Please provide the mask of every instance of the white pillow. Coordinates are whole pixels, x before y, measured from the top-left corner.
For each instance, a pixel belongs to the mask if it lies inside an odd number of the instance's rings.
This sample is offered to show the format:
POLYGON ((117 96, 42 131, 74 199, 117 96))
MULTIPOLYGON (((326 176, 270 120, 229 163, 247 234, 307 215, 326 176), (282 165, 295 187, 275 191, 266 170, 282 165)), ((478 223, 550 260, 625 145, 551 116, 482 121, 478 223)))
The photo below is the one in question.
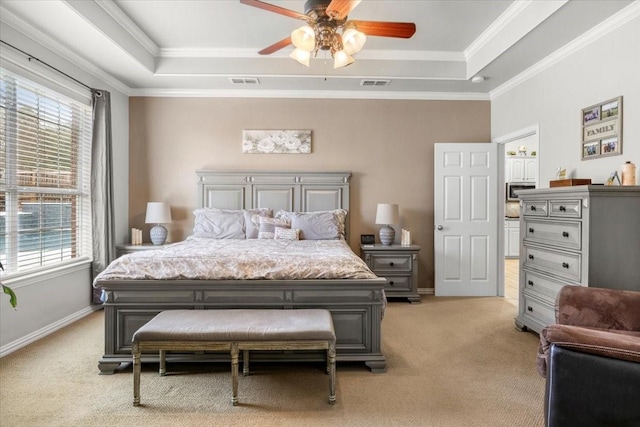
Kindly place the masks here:
POLYGON ((242 210, 225 210, 213 208, 202 208, 194 211, 195 221, 193 232, 193 237, 199 237, 217 239, 246 239, 245 228, 245 222, 242 210))
POLYGON ((257 239, 259 232, 259 221, 256 221, 257 217, 273 217, 273 211, 268 208, 256 208, 258 209, 243 210, 244 215, 245 227, 246 239, 257 239))
POLYGON ((274 238, 276 240, 300 240, 300 230, 296 229, 283 228, 278 226, 279 227, 275 227, 274 238))

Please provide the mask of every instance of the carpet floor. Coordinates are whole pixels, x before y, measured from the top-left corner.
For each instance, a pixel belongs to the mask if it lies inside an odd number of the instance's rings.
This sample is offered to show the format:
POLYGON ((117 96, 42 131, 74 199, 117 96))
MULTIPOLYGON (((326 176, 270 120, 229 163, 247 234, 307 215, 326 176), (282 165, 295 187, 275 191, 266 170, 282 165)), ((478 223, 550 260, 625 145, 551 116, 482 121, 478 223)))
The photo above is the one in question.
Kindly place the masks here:
POLYGON ((230 404, 231 386, 230 368, 226 363, 167 365, 171 375, 158 377, 156 364, 143 365, 140 407, 133 407, 131 366, 113 375, 98 375, 97 362, 103 351, 104 328, 102 311, 96 312, 28 346, 0 359, 0 426, 264 426, 439 426, 543 426, 544 380, 534 371, 538 336, 517 331, 514 326, 515 306, 501 298, 451 298, 423 296, 421 305, 390 301, 382 324, 383 352, 387 359, 387 373, 373 375, 362 363, 337 363, 337 404, 327 404, 328 380, 322 363, 257 363, 252 366, 252 376, 239 378, 239 407, 230 404))

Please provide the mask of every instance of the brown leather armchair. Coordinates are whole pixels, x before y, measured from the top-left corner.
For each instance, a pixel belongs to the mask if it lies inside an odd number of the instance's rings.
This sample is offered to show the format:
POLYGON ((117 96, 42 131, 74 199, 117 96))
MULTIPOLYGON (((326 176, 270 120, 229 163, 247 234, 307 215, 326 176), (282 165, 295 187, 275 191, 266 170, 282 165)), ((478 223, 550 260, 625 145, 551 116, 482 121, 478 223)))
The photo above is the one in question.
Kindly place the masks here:
POLYGON ((640 426, 640 292, 577 286, 566 286, 561 289, 556 302, 556 322, 541 331, 537 365, 539 374, 546 377, 545 408, 545 425, 549 427, 592 426, 640 426))

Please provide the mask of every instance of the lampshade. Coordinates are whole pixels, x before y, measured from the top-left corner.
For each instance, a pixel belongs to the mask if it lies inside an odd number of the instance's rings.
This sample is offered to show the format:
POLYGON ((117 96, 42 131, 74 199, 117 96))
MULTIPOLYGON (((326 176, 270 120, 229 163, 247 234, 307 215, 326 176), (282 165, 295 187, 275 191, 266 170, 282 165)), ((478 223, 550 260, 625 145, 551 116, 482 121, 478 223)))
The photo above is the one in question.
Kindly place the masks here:
POLYGON ((334 53, 334 69, 346 66, 351 64, 355 61, 353 57, 349 55, 348 56, 344 50, 340 50, 334 53))
POLYGON ((160 224, 165 223, 170 223, 172 219, 169 205, 165 203, 161 202, 148 202, 147 206, 145 222, 148 223, 160 224))
POLYGON ((382 224, 386 225, 393 224, 397 224, 399 221, 399 209, 397 204, 377 204, 376 224, 382 224))
POLYGON ((352 55, 360 51, 364 45, 366 41, 366 35, 363 33, 358 31, 354 28, 348 28, 343 32, 342 37, 343 48, 347 55, 352 55))
POLYGON ((313 29, 310 26, 306 25, 294 30, 291 34, 291 41, 293 45, 297 48, 310 52, 315 48, 315 34, 313 29))
POLYGON ((302 49, 298 48, 296 48, 290 55, 290 57, 294 59, 301 64, 306 66, 309 67, 310 61, 310 57, 311 53, 302 49))

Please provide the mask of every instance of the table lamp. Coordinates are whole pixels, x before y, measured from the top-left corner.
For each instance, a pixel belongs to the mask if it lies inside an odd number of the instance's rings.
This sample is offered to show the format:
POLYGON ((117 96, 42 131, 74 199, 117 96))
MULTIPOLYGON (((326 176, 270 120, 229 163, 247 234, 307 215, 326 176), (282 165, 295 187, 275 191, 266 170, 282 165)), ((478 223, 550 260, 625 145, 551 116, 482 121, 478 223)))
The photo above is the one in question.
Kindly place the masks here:
POLYGON ((150 230, 150 240, 155 245, 161 245, 165 243, 167 236, 167 229, 160 224, 171 222, 171 214, 169 205, 162 202, 147 202, 146 218, 144 222, 148 223, 158 224, 150 230))
POLYGON ((395 230, 389 224, 397 224, 399 221, 399 209, 397 204, 377 204, 376 224, 380 224, 385 225, 380 228, 379 234, 380 242, 384 245, 391 245, 395 239, 395 230))

